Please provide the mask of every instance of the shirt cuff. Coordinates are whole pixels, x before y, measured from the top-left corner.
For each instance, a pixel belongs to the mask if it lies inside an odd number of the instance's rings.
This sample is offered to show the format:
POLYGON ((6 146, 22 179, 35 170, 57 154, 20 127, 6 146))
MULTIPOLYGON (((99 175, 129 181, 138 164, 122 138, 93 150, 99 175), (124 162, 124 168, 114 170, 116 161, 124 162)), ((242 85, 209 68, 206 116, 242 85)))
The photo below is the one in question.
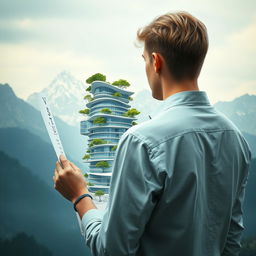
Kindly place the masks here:
MULTIPOLYGON (((82 217, 82 220, 81 220, 83 228, 86 229, 86 227, 90 221, 91 222, 93 220, 102 220, 104 215, 106 211, 107 210, 92 209, 88 210, 82 217)), ((85 231, 84 229, 83 231, 85 231)))

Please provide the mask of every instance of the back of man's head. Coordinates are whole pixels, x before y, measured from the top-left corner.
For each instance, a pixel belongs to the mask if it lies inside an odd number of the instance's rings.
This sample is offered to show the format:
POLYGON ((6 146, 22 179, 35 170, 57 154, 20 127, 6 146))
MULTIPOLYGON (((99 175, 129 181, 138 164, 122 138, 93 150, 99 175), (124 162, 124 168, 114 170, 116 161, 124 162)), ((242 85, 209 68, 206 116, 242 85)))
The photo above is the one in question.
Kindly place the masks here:
POLYGON ((151 52, 159 52, 163 57, 173 78, 177 81, 180 81, 186 79, 194 79, 198 77, 200 73, 208 48, 208 35, 206 26, 199 20, 189 13, 184 11, 178 12, 169 12, 163 15, 156 17, 151 23, 144 27, 137 30, 137 40, 145 42, 145 49, 152 58, 151 52))

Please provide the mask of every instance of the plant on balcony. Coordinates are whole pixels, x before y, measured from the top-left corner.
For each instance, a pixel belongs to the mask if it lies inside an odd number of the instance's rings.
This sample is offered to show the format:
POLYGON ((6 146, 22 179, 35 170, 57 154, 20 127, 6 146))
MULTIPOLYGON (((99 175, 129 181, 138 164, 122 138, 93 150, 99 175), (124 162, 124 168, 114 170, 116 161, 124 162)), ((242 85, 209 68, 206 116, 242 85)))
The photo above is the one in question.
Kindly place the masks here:
POLYGON ((86 79, 86 83, 90 84, 95 81, 104 81, 105 83, 106 79, 106 76, 100 73, 97 73, 93 75, 86 79))
POLYGON ((133 120, 132 125, 137 125, 138 123, 134 121, 133 120))
POLYGON ((117 92, 116 92, 112 94, 113 96, 117 97, 121 97, 123 95, 121 93, 117 92))
POLYGON ((94 186, 94 183, 88 182, 87 181, 87 185, 90 186, 94 186))
POLYGON ((91 109, 85 108, 87 109, 81 110, 80 109, 79 113, 84 114, 89 114, 90 110, 91 109))
POLYGON ((85 99, 89 102, 93 100, 94 98, 89 94, 88 94, 84 96, 84 100, 85 99))
POLYGON ((118 87, 122 88, 126 88, 130 86, 130 84, 127 80, 121 79, 118 80, 113 82, 112 85, 118 86, 118 87))
POLYGON ((87 148, 86 153, 90 153, 91 152, 89 148, 88 150, 87 148))
POLYGON ((89 175, 86 173, 84 175, 85 178, 88 178, 89 175))
POLYGON ((85 154, 82 159, 84 160, 88 160, 90 158, 90 154, 85 154))
POLYGON ((113 112, 108 108, 103 108, 103 110, 102 108, 100 112, 108 114, 111 114, 113 112))
POLYGON ((130 109, 124 113, 123 112, 123 116, 130 117, 134 117, 136 115, 140 114, 140 113, 137 109, 133 108, 131 109, 130 109))
POLYGON ((105 193, 103 192, 105 191, 100 190, 98 190, 94 193, 96 197, 97 195, 99 198, 100 203, 102 201, 101 198, 105 193))
POLYGON ((129 96, 128 98, 131 102, 133 99, 133 98, 129 96))
POLYGON ((101 161, 97 162, 97 164, 95 166, 103 169, 104 172, 104 169, 110 167, 108 162, 106 161, 101 161))
POLYGON ((117 145, 116 145, 112 147, 111 150, 114 151, 117 149, 117 145))
POLYGON ((91 85, 87 87, 86 90, 86 91, 91 92, 91 85))
POLYGON ((103 117, 97 117, 93 120, 93 124, 102 124, 106 123, 106 119, 103 117))
POLYGON ((106 140, 100 139, 94 139, 89 143, 89 147, 92 147, 94 145, 105 144, 108 142, 106 140))

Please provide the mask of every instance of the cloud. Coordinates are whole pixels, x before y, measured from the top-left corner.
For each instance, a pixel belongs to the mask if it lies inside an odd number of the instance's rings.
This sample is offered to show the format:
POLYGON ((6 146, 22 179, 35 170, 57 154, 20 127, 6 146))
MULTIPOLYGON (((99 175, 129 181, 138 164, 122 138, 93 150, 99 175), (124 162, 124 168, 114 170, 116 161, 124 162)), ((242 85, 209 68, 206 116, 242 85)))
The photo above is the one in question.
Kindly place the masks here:
POLYGON ((1 0, 0 5, 0 43, 1 73, 0 82, 10 82, 19 96, 24 98, 30 94, 47 86, 59 71, 68 70, 81 80, 94 73, 99 72, 106 74, 109 80, 115 80, 119 78, 127 79, 132 85, 130 89, 136 92, 149 88, 144 68, 144 64, 141 54, 142 49, 136 48, 133 44, 138 28, 147 24, 155 17, 168 11, 185 10, 202 20, 207 26, 210 38, 210 48, 201 73, 200 81, 201 87, 207 89, 213 100, 225 100, 247 90, 253 93, 255 85, 255 71, 254 66, 255 46, 255 20, 250 20, 255 12, 254 2, 250 1, 246 4, 237 0, 217 1, 205 0, 181 1, 162 1, 160 6, 158 1, 150 0, 137 1, 133 0, 127 2, 115 0, 102 1, 76 0, 71 1, 49 0, 36 2, 31 0, 17 1, 1 0), (133 3, 133 8, 129 7, 133 3))
POLYGON ((41 47, 34 48, 30 46, 22 45, 18 45, 0 44, 1 60, 0 64, 1 76, 0 83, 8 83, 15 88, 15 91, 20 98, 25 98, 33 92, 38 91, 49 85, 51 81, 57 74, 63 70, 69 70, 79 76, 79 79, 83 81, 87 75, 96 71, 103 71, 104 69, 102 60, 88 55, 84 56, 77 55, 71 51, 66 51, 61 53, 41 47))

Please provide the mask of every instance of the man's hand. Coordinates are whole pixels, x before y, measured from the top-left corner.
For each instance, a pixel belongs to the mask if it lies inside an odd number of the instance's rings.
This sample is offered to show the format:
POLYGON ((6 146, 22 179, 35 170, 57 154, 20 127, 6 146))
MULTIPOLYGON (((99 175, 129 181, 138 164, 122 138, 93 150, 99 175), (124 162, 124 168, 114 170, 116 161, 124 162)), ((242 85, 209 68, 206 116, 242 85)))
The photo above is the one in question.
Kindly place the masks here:
POLYGON ((57 161, 56 163, 55 174, 53 177, 54 184, 54 188, 68 200, 74 203, 77 198, 81 195, 85 193, 88 193, 87 184, 86 180, 80 169, 74 164, 68 160, 66 159, 64 155, 61 155, 60 158, 63 168, 61 166, 59 162, 57 161))

